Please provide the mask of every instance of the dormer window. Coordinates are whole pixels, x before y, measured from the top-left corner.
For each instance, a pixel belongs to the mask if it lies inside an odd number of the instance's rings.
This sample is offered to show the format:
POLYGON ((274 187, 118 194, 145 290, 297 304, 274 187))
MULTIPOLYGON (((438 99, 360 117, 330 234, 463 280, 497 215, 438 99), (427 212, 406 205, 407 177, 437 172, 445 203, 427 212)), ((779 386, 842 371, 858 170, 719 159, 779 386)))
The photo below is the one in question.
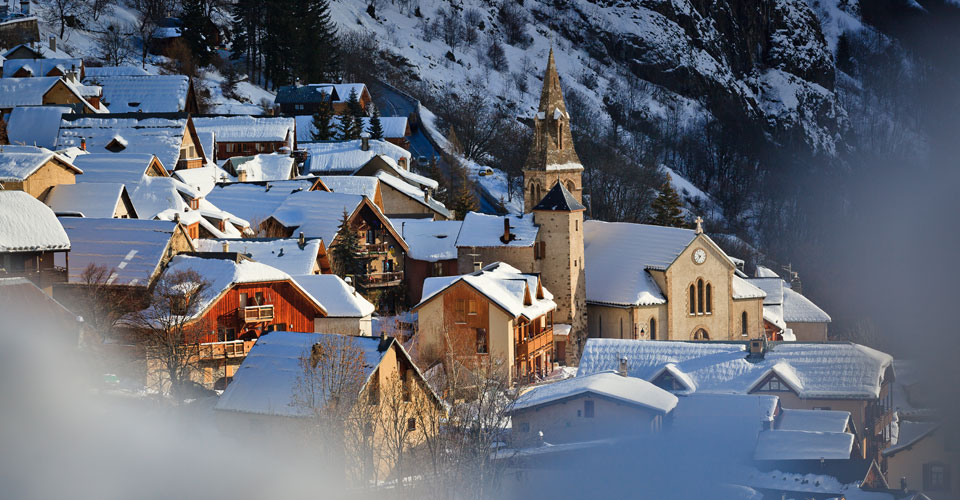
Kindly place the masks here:
POLYGON ((121 137, 117 136, 112 138, 110 142, 104 148, 112 152, 117 153, 124 150, 128 142, 121 137))
POLYGON ((191 198, 189 201, 189 205, 190 209, 194 210, 198 210, 199 208, 199 203, 200 199, 198 198, 191 198))
POLYGON ((791 388, 778 377, 775 375, 771 375, 767 380, 756 388, 753 392, 793 392, 791 388))

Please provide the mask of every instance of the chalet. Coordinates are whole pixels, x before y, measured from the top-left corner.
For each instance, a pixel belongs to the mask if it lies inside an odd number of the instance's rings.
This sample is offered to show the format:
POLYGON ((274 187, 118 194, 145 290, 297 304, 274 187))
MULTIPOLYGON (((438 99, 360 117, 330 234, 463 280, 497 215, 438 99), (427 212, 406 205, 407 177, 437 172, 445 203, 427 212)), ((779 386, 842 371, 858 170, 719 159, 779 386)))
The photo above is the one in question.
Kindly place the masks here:
POLYGON ((25 277, 49 293, 54 283, 66 282, 68 274, 69 261, 67 254, 71 247, 69 238, 51 209, 28 194, 20 191, 0 190, 0 277, 25 277))
MULTIPOLYGON (((273 445, 283 441, 303 447, 306 427, 314 426, 318 409, 327 405, 332 397, 336 397, 339 404, 349 404, 352 415, 346 418, 346 422, 362 422, 363 429, 349 428, 348 432, 366 432, 371 436, 372 450, 368 458, 351 456, 349 463, 366 463, 376 476, 386 478, 394 466, 378 448, 386 446, 385 427, 376 422, 397 422, 407 427, 406 447, 416 448, 433 426, 422 424, 439 418, 444 412, 440 398, 431 390, 424 377, 400 343, 393 338, 359 337, 334 334, 277 331, 263 337, 255 344, 214 407, 219 427, 229 434, 240 433, 273 445), (349 386, 348 394, 341 397, 321 388, 329 386, 331 373, 320 368, 308 372, 305 366, 316 366, 329 353, 342 353, 342 357, 362 359, 355 369, 345 367, 348 379, 357 381, 357 387, 349 386), (398 408, 390 403, 400 399, 406 403, 398 408), (256 433, 250 433, 249 429, 259 429, 256 433)), ((347 452, 365 455, 366 451, 348 448, 347 452)))
POLYGON ((458 274, 456 239, 461 227, 461 221, 435 221, 427 219, 391 219, 393 223, 409 246, 404 262, 404 273, 408 303, 413 306, 421 301, 424 279, 434 277, 454 276, 458 274))
POLYGON ((42 58, 40 59, 31 59, 24 58, 20 59, 14 59, 4 63, 2 70, 2 78, 54 77, 65 77, 70 71, 76 71, 81 81, 84 77, 84 65, 82 59, 77 58, 55 59, 42 58))
POLYGON ((446 220, 452 218, 452 214, 444 204, 433 198, 431 189, 422 189, 407 182, 400 177, 393 176, 383 171, 379 171, 373 176, 363 176, 359 175, 343 176, 332 175, 328 176, 320 176, 323 181, 333 192, 349 194, 355 194, 367 196, 390 218, 422 218, 436 220, 446 220))
MULTIPOLYGON (((409 138, 412 134, 407 117, 381 117, 382 139, 407 150, 410 149, 409 138)), ((302 143, 314 142, 314 134, 316 130, 313 124, 313 115, 295 116, 297 127, 297 142, 302 143)), ((370 117, 361 117, 361 127, 363 132, 371 133, 370 117)), ((334 117, 331 121, 330 133, 336 135, 339 129, 339 119, 334 117)))
POLYGON ((213 133, 215 148, 209 153, 217 162, 238 156, 246 156, 284 152, 288 155, 296 149, 297 142, 296 131, 296 123, 293 118, 268 116, 195 116, 193 119, 198 132, 213 133))
POLYGON ((898 435, 896 443, 882 451, 887 476, 895 486, 905 483, 906 487, 920 491, 932 500, 943 500, 957 498, 960 494, 960 486, 957 481, 952 479, 953 473, 958 471, 959 453, 954 445, 955 439, 950 428, 936 421, 901 419, 898 423, 898 435))
POLYGON ((351 227, 358 233, 362 247, 361 255, 367 262, 367 273, 359 278, 366 289, 400 286, 403 278, 403 256, 409 247, 377 206, 367 198, 362 196, 312 191, 289 194, 280 206, 260 225, 260 229, 270 234, 280 234, 288 237, 301 232, 308 237, 321 237, 330 249, 337 244, 338 231, 345 211, 351 227))
POLYGON ((273 154, 259 154, 252 156, 232 156, 223 163, 222 168, 240 182, 265 181, 277 181, 288 180, 296 177, 296 167, 294 158, 288 155, 272 153, 273 154))
POLYGON ((390 159, 393 164, 388 167, 397 168, 409 172, 411 154, 407 151, 388 142, 369 139, 361 139, 348 141, 300 144, 300 148, 307 152, 307 158, 304 167, 304 172, 316 175, 375 175, 377 169, 373 169, 360 173, 360 169, 377 156, 383 156, 390 159))
POLYGON ((331 270, 328 253, 321 238, 250 238, 228 239, 202 239, 197 242, 197 250, 201 252, 215 252, 228 251, 237 252, 256 262, 262 263, 297 277, 305 275, 318 274, 329 274, 331 270))
POLYGON ((65 157, 47 149, 29 146, 3 146, 0 150, 0 189, 23 191, 43 202, 55 186, 65 184, 75 184, 77 175, 84 173, 65 157))
POLYGON ((77 183, 121 183, 127 186, 127 190, 133 190, 145 176, 154 177, 168 177, 167 171, 156 155, 149 153, 90 153, 77 155, 72 162, 85 173, 77 179, 77 183))
POLYGON ((662 429, 665 417, 677 406, 678 397, 644 380, 609 372, 604 372, 585 377, 576 377, 549 384, 534 387, 520 396, 510 409, 512 442, 522 446, 535 444, 541 441, 551 444, 558 444, 634 435, 640 433, 658 432, 662 429))
POLYGON ((109 283, 120 286, 141 287, 145 288, 151 286, 167 264, 178 254, 195 251, 195 247, 188 235, 185 227, 174 222, 166 221, 135 219, 130 220, 110 218, 60 217, 60 222, 71 242, 71 256, 72 263, 67 284, 71 286, 84 285, 84 272, 91 265, 102 267, 110 272, 109 283))
POLYGON ((411 311, 418 313, 417 349, 424 362, 445 361, 450 356, 467 366, 487 360, 501 362, 511 380, 528 380, 546 376, 554 367, 553 312, 557 308, 552 295, 542 284, 538 274, 524 274, 507 264, 493 263, 472 273, 458 276, 428 278, 424 281, 422 299, 411 311))
POLYGON ((61 77, 38 77, 34 78, 0 78, 0 112, 5 115, 11 112, 13 108, 21 106, 43 106, 56 105, 68 107, 78 114, 91 114, 108 113, 107 108, 98 102, 97 97, 99 90, 93 87, 81 86, 61 77))
POLYGON ((7 124, 6 132, 9 144, 36 146, 51 149, 56 149, 56 141, 59 131, 61 116, 72 112, 72 108, 65 106, 24 106, 13 108, 6 120, 7 124))
POLYGON ((403 158, 396 160, 389 155, 380 154, 373 157, 358 169, 353 175, 368 175, 373 176, 381 173, 385 173, 403 180, 421 189, 435 191, 439 184, 434 180, 410 171, 408 162, 403 158))
POLYGON ((308 274, 310 275, 294 276, 294 280, 324 305, 328 315, 315 319, 314 331, 319 332, 368 337, 372 335, 372 315, 375 310, 375 306, 358 293, 355 288, 336 275, 332 274, 308 274))
POLYGON ((102 100, 114 113, 198 113, 199 109, 193 83, 189 77, 182 75, 111 75, 100 72, 95 75, 88 75, 83 81, 84 85, 95 86, 102 88, 102 100))
POLYGON ((850 412, 853 431, 861 441, 857 446, 864 459, 876 458, 880 450, 886 447, 890 440, 889 429, 892 413, 891 385, 894 380, 892 358, 886 354, 854 343, 767 342, 759 339, 746 342, 730 342, 650 341, 591 338, 587 341, 577 376, 583 376, 619 368, 621 359, 627 359, 629 376, 641 378, 677 394, 768 394, 778 396, 783 407, 793 409, 826 409, 850 412))
POLYGON ((2 57, 7 60, 18 59, 40 59, 44 58, 59 59, 68 59, 72 57, 58 47, 56 36, 50 36, 47 44, 43 44, 38 41, 33 43, 24 43, 13 47, 2 54, 2 57))
POLYGON ((277 330, 300 331, 313 331, 315 318, 326 316, 326 311, 322 305, 287 274, 264 264, 253 262, 238 256, 235 260, 179 255, 174 257, 164 272, 194 271, 210 283, 209 291, 198 306, 197 312, 189 319, 189 323, 203 325, 204 332, 198 339, 198 354, 203 365, 201 383, 208 387, 223 388, 233 376, 243 358, 261 335, 277 330))
POLYGON ((301 115, 312 115, 318 113, 322 106, 332 106, 334 114, 344 114, 349 111, 348 104, 350 93, 355 92, 362 109, 366 110, 373 99, 363 83, 346 83, 344 84, 316 84, 283 86, 278 89, 275 102, 280 108, 281 113, 288 116, 301 115))
POLYGON ((81 183, 79 184, 65 184, 54 186, 44 201, 58 216, 65 215, 72 216, 106 218, 137 218, 137 214, 130 197, 123 183, 81 183))
POLYGON ((169 113, 114 113, 104 117, 86 117, 82 115, 63 115, 57 142, 59 148, 78 147, 92 153, 104 153, 125 154, 134 153, 155 155, 169 172, 176 170, 200 167, 207 163, 206 155, 201 145, 191 118, 187 114, 169 113))

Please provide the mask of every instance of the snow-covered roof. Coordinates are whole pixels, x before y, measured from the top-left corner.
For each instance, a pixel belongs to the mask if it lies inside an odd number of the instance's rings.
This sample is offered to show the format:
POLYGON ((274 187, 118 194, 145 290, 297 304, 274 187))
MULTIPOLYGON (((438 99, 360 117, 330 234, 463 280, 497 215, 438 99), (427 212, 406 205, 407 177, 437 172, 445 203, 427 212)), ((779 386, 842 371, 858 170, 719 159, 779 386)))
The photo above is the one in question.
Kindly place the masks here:
POLYGON ((650 409, 663 414, 669 413, 677 404, 678 400, 676 396, 644 380, 631 377, 624 377, 614 373, 606 372, 584 377, 575 377, 548 384, 535 387, 519 397, 511 408, 512 412, 559 402, 571 398, 586 394, 591 394, 616 400, 625 403, 650 409))
POLYGON ((758 265, 755 273, 757 278, 779 278, 778 274, 772 270, 764 266, 758 265))
POLYGON ((217 301, 219 297, 236 284, 281 281, 288 281, 305 295, 319 309, 326 312, 321 303, 295 282, 289 274, 265 264, 246 260, 239 262, 231 260, 178 255, 171 260, 165 272, 194 271, 210 284, 209 292, 202 299, 198 305, 194 317, 199 317, 203 312, 217 301))
POLYGON ((534 217, 530 215, 522 216, 499 216, 483 214, 476 212, 468 212, 462 222, 461 229, 457 237, 456 247, 530 247, 535 243, 539 228, 534 222, 534 217), (501 239, 504 233, 504 218, 509 218, 510 233, 516 237, 505 244, 501 239))
POLYGON ((58 214, 66 214, 81 215, 85 217, 108 218, 113 217, 117 207, 125 190, 124 184, 119 183, 82 183, 78 184, 62 184, 53 187, 44 202, 58 214))
POLYGON ((372 201, 376 199, 376 193, 380 182, 377 177, 367 176, 326 175, 325 175, 320 177, 321 181, 332 191, 338 193, 360 195, 365 196, 372 201))
POLYGON ((174 171, 171 175, 198 191, 201 196, 206 196, 227 173, 220 168, 210 163, 205 166, 196 168, 182 169, 174 171))
POLYGON ((304 275, 313 273, 322 241, 315 238, 306 239, 302 249, 299 244, 297 238, 271 238, 269 239, 201 239, 197 241, 197 250, 204 252, 222 252, 224 242, 228 243, 230 251, 237 252, 246 255, 256 262, 262 263, 278 269, 291 275, 304 275))
POLYGON ((87 66, 84 71, 86 78, 90 79, 98 77, 121 76, 145 76, 149 74, 146 70, 138 66, 113 66, 91 67, 87 66))
POLYGON ((2 78, 12 78, 19 70, 23 69, 28 72, 28 76, 33 77, 37 77, 46 76, 55 69, 59 70, 61 74, 65 74, 72 69, 79 71, 83 64, 81 59, 77 58, 51 59, 44 58, 40 59, 13 59, 4 62, 2 69, 2 78))
POLYGON ((321 237, 326 244, 331 245, 340 225, 344 210, 349 215, 354 213, 364 198, 363 196, 319 191, 305 191, 290 194, 283 202, 271 215, 275 219, 285 227, 296 227, 298 232, 304 232, 306 237, 321 237))
POLYGON ((845 432, 851 416, 848 411, 828 410, 790 409, 783 409, 777 424, 777 430, 786 430, 820 432, 845 432))
POLYGON ((54 148, 59 131, 61 116, 72 111, 70 107, 60 106, 23 106, 14 108, 9 115, 7 122, 7 133, 10 144, 34 145, 46 148, 54 148))
POLYGON ((732 277, 732 299, 748 299, 763 298, 767 296, 764 290, 752 284, 747 280, 735 275, 732 277))
MULTIPOLYGON (((3 53, 2 57, 8 59, 16 51, 21 48, 25 48, 36 55, 45 58, 58 58, 63 59, 70 58, 71 55, 58 48, 54 49, 49 46, 51 45, 38 42, 32 43, 25 43, 17 45, 8 50, 3 53)), ((13 23, 22 21, 24 19, 18 19, 7 21, 13 23)))
POLYGON ((113 273, 110 278, 110 283, 118 284, 147 286, 163 261, 164 255, 177 227, 175 222, 154 220, 132 219, 61 217, 60 221, 72 243, 70 258, 69 281, 73 283, 81 282, 84 271, 91 264, 104 267, 113 273))
POLYGON ((763 300, 764 305, 781 305, 783 302, 783 281, 779 278, 747 278, 745 281, 754 286, 764 291, 765 295, 764 302, 763 300))
POLYGON ((407 169, 400 167, 394 158, 386 155, 378 155, 375 159, 371 159, 362 169, 372 175, 381 172, 393 175, 403 180, 420 188, 427 188, 436 190, 440 184, 435 180, 415 173, 407 169))
POLYGON ((411 156, 410 152, 400 147, 386 141, 376 140, 368 140, 369 148, 365 151, 361 149, 362 140, 352 140, 350 141, 301 144, 299 148, 307 150, 308 156, 305 165, 305 171, 313 174, 352 173, 363 166, 377 155, 383 155, 395 161, 404 157, 409 164, 411 156))
POLYGON ((252 156, 242 157, 233 157, 228 160, 237 174, 241 172, 246 172, 246 181, 274 181, 291 179, 294 174, 294 158, 286 154, 271 153, 273 154, 260 154, 252 156))
POLYGON ((197 131, 214 132, 217 143, 228 142, 287 142, 289 138, 291 148, 296 124, 294 118, 274 116, 239 116, 194 117, 194 124, 197 131))
POLYGON ((402 236, 409 246, 408 256, 412 259, 433 262, 444 260, 457 260, 457 250, 456 246, 457 236, 461 228, 461 221, 435 221, 427 219, 391 219, 393 226, 402 236))
MULTIPOLYGON (((379 171, 376 176, 382 183, 394 189, 402 194, 440 214, 446 218, 452 218, 452 213, 447 209, 443 203, 431 196, 426 197, 424 189, 410 184, 402 179, 383 171, 379 171)), ((410 172, 402 171, 408 173, 410 172)))
POLYGON ((108 153, 94 153, 77 155, 73 161, 74 165, 83 170, 84 174, 76 179, 78 183, 92 182, 97 183, 122 183, 127 185, 129 190, 135 189, 138 183, 142 180, 154 158, 154 154, 144 153, 108 153))
POLYGON ((882 452, 884 456, 890 456, 910 447, 935 431, 939 428, 939 423, 927 421, 915 421, 903 420, 898 423, 898 434, 896 444, 889 447, 882 452))
POLYGON ((697 393, 679 396, 678 404, 672 415, 676 426, 685 427, 689 424, 702 427, 705 421, 714 421, 720 419, 729 419, 748 422, 757 430, 761 428, 760 423, 773 423, 779 404, 779 397, 770 395, 724 394, 697 393))
POLYGON ((105 109, 95 108, 85 100, 78 87, 65 81, 60 77, 30 77, 26 78, 0 78, 0 108, 14 108, 20 106, 40 106, 44 104, 44 95, 59 82, 63 82, 66 88, 72 92, 79 101, 79 106, 98 113, 107 111, 105 109))
POLYGON ((278 90, 275 102, 282 103, 323 102, 329 96, 333 97, 333 102, 340 103, 348 102, 351 91, 355 91, 359 100, 366 88, 365 84, 359 83, 344 83, 340 84, 326 83, 319 83, 317 84, 309 84, 286 86, 282 86, 278 90))
POLYGON ((872 399, 878 397, 885 372, 892 362, 892 356, 861 345, 842 342, 804 343, 806 342, 771 342, 762 359, 747 359, 747 344, 738 342, 698 342, 629 340, 588 338, 581 360, 578 376, 617 369, 620 357, 627 357, 630 376, 651 380, 669 363, 673 363, 679 371, 687 375, 694 385, 692 392, 747 394, 769 374, 774 374, 790 386, 801 398, 834 399, 872 399))
POLYGON ((854 441, 854 434, 839 432, 815 432, 796 430, 768 430, 761 432, 758 436, 754 459, 768 461, 791 460, 815 460, 826 459, 845 460, 850 458, 854 441))
POLYGON ((631 223, 614 223, 590 220, 584 222, 584 242, 586 269, 586 297, 589 302, 618 305, 645 305, 665 303, 665 297, 650 275, 646 271, 650 269, 665 270, 695 238, 696 234, 693 230, 631 223))
POLYGON ((329 274, 308 274, 306 275, 294 276, 294 280, 320 302, 326 310, 328 317, 369 317, 375 310, 375 306, 358 293, 348 284, 337 275, 329 274))
POLYGON ((567 189, 562 182, 556 182, 552 188, 547 193, 533 208, 534 211, 542 210, 551 211, 568 211, 585 210, 585 208, 567 189))
POLYGON ((0 182, 17 182, 24 181, 49 161, 56 159, 62 162, 63 166, 75 174, 83 174, 82 170, 73 165, 68 159, 42 147, 24 146, 0 146, 0 182))
POLYGON ((189 77, 182 75, 102 75, 92 76, 88 74, 83 82, 87 85, 99 85, 102 89, 102 99, 113 113, 137 112, 152 113, 180 112, 186 110, 187 100, 190 83, 189 77))
POLYGON ((539 282, 539 275, 522 273, 508 264, 498 262, 487 265, 479 271, 459 276, 432 277, 424 280, 421 302, 414 309, 418 308, 451 286, 462 281, 476 290, 515 318, 522 316, 530 320, 546 314, 557 307, 549 290, 542 286, 543 298, 537 298, 537 289, 539 282), (528 296, 531 304, 525 303, 528 296))
POLYGON ((86 141, 86 150, 93 153, 127 154, 131 153, 152 154, 158 157, 164 167, 169 171, 175 168, 179 159, 180 150, 188 123, 185 114, 182 118, 166 117, 152 117, 146 116, 140 119, 127 115, 120 117, 108 115, 101 117, 92 117, 76 115, 71 117, 63 116, 57 143, 58 147, 79 147, 82 139, 86 141), (124 144, 124 148, 116 153, 105 148, 115 140, 124 144))
POLYGON ((828 323, 832 321, 831 317, 824 311, 806 297, 787 287, 783 287, 783 320, 789 323, 799 322, 828 323))
MULTIPOLYGON (((407 117, 381 117, 381 127, 383 131, 383 137, 390 139, 399 139, 407 136, 409 130, 407 117)), ((295 117, 298 142, 312 142, 315 129, 312 115, 300 115, 295 117)), ((362 131, 371 133, 370 117, 361 117, 362 131)), ((333 116, 330 122, 330 131, 334 133, 338 130, 339 124, 339 116, 333 116)))
POLYGON ((206 195, 206 199, 222 209, 228 211, 251 221, 257 220, 262 221, 268 217, 293 193, 309 190, 314 185, 314 180, 299 180, 259 182, 229 183, 219 183, 206 195), (256 204, 250 201, 256 199, 256 204))
MULTIPOLYGON (((298 402, 305 400, 302 391, 310 389, 302 387, 304 383, 321 383, 321 381, 307 381, 304 375, 302 359, 310 357, 314 345, 319 344, 327 349, 346 350, 356 349, 363 358, 362 376, 366 379, 376 370, 389 348, 389 344, 381 344, 379 337, 363 337, 332 334, 275 331, 259 338, 238 369, 233 379, 216 403, 215 410, 295 417, 309 417, 315 415, 315 409, 298 402)), ((313 388, 314 394, 325 394, 318 388, 313 388)), ((316 405, 324 405, 324 401, 318 401, 316 405)))
POLYGON ((0 190, 0 252, 5 253, 70 250, 71 243, 66 233, 52 210, 37 199, 22 191, 0 190))

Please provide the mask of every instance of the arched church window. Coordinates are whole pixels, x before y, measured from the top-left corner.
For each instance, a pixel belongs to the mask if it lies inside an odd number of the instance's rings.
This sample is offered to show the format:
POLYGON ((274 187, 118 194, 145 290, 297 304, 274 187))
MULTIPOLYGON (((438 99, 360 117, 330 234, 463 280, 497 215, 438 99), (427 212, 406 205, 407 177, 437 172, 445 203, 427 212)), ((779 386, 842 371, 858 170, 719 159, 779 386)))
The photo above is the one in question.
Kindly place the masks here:
POLYGON ((702 279, 697 279, 697 314, 704 314, 704 284, 702 279))
POLYGON ((712 289, 711 284, 707 283, 705 290, 706 294, 705 307, 705 311, 708 315, 712 313, 712 289))
POLYGON ((650 318, 649 324, 650 338, 652 340, 656 340, 657 338, 656 326, 656 322, 655 318, 650 318))
POLYGON ((700 328, 694 333, 693 340, 709 340, 709 336, 706 330, 702 328, 700 328))
POLYGON ((745 310, 741 315, 741 335, 745 337, 748 336, 748 315, 745 310))
POLYGON ((689 313, 692 315, 696 314, 696 296, 695 287, 692 283, 689 288, 689 313))

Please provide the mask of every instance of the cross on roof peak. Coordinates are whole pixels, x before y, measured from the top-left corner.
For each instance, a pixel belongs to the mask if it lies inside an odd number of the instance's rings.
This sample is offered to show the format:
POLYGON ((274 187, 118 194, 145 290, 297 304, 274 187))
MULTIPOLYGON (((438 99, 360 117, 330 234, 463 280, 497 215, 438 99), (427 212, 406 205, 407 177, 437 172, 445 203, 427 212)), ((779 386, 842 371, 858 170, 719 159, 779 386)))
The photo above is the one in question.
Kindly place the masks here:
POLYGON ((702 224, 703 220, 702 217, 698 216, 695 220, 696 226, 696 234, 702 234, 703 232, 702 224))

